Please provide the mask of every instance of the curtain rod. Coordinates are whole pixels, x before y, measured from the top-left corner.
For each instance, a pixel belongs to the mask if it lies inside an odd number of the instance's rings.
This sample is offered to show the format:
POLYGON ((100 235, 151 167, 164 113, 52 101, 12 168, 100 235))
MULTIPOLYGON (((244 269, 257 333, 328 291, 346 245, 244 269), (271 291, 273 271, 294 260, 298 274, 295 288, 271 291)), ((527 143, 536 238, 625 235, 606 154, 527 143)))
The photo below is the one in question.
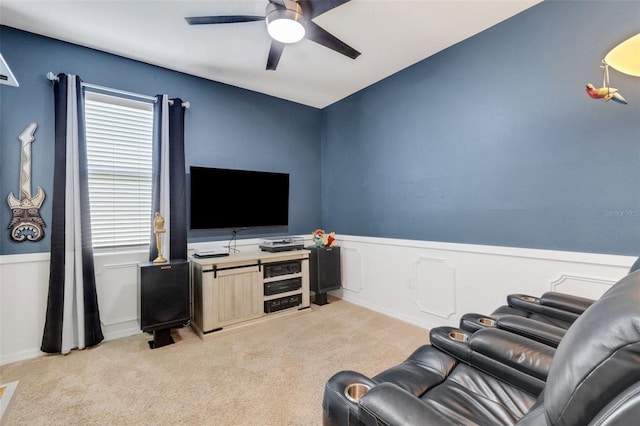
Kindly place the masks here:
MULTIPOLYGON (((134 97, 154 102, 156 102, 156 98, 151 96, 121 90, 82 82, 82 86, 89 88, 112 93, 115 93, 127 96, 134 97)), ((56 75, 49 71, 46 75, 46 79, 53 81, 58 81, 59 79, 56 75)), ((188 109, 190 106, 190 102, 186 101, 182 103, 182 106, 188 109)), ((169 104, 173 105, 173 100, 169 100, 169 104)))

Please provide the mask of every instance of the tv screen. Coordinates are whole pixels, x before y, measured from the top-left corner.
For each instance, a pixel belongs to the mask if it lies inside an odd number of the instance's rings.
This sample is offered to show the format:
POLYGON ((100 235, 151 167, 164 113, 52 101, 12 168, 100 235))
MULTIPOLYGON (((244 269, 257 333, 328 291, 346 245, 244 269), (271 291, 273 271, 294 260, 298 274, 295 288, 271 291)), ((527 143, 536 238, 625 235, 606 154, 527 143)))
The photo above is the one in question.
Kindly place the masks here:
POLYGON ((263 226, 288 226, 289 194, 289 174, 272 172, 201 167, 190 166, 190 229, 245 228, 263 226))

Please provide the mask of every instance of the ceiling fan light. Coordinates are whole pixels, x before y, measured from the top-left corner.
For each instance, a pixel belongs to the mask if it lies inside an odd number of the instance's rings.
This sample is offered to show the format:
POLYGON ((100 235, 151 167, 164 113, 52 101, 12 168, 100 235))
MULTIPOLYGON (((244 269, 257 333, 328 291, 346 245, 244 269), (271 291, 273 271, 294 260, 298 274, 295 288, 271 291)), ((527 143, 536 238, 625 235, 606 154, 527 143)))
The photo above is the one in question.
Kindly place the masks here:
POLYGON ((268 27, 268 31, 271 37, 276 40, 283 43, 294 43, 299 41, 304 37, 305 33, 304 27, 299 22, 288 19, 277 19, 269 23, 268 27))
MULTIPOLYGON (((294 43, 299 41, 305 36, 305 29, 301 22, 302 16, 300 6, 295 2, 290 2, 293 3, 291 8, 278 7, 271 3, 269 4, 266 17, 267 29, 270 36, 277 41, 284 43, 294 43)), ((285 2, 285 5, 289 6, 288 2, 285 2)))

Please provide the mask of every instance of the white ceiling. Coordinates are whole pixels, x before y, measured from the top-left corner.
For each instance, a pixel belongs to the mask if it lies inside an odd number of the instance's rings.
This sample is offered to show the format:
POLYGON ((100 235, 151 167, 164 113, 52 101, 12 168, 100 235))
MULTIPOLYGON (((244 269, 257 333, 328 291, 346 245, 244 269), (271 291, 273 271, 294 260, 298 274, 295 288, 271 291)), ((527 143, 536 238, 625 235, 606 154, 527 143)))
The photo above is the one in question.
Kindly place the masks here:
POLYGON ((316 23, 361 53, 355 61, 306 39, 286 47, 275 72, 265 70, 270 41, 264 21, 231 24, 189 26, 183 18, 189 16, 235 14, 264 15, 267 0, 0 0, 0 23, 12 27, 112 53, 152 64, 316 107, 322 108, 496 24, 540 2, 540 0, 352 0, 315 18, 316 23))

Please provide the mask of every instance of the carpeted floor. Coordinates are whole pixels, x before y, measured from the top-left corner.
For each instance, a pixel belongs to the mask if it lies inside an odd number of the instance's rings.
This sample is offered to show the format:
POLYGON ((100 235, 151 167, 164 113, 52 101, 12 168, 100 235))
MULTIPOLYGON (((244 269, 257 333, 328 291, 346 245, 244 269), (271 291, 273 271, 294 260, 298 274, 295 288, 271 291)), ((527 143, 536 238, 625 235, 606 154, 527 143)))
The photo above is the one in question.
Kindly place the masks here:
POLYGON ((3 425, 241 425, 245 426, 322 425, 322 399, 325 382, 336 372, 347 369, 373 375, 403 360, 417 347, 428 342, 428 331, 341 300, 331 299, 331 303, 244 327, 208 334, 203 341, 188 327, 172 330, 175 344, 152 350, 148 346, 150 334, 142 334, 105 342, 94 348, 71 352, 68 356, 52 355, 0 367, 1 382, 20 381, 3 425))

